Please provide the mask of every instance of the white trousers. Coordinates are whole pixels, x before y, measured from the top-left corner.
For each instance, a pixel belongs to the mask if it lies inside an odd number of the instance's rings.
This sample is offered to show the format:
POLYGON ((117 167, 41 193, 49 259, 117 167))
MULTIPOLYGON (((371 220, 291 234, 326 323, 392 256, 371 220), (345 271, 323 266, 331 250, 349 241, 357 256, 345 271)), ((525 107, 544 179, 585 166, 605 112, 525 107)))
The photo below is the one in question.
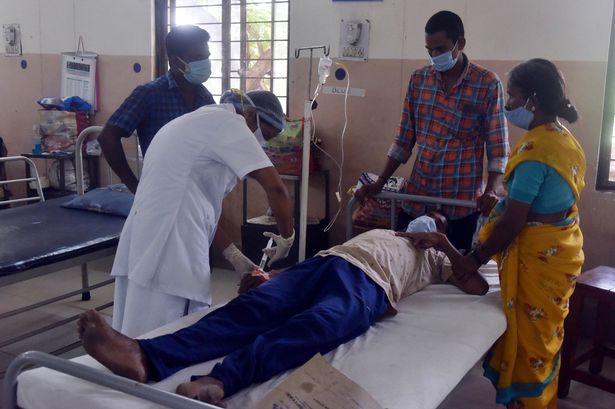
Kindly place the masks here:
POLYGON ((187 314, 211 307, 208 304, 168 294, 142 286, 130 280, 125 276, 115 276, 114 301, 112 327, 116 330, 130 337, 137 337, 178 319, 187 314))

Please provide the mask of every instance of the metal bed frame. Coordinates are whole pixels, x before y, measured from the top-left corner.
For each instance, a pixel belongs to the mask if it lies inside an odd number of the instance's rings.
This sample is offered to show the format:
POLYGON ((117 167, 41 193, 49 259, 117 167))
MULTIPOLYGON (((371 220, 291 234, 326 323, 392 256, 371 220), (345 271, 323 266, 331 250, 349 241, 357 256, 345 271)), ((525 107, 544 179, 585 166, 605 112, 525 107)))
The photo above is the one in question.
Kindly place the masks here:
MULTIPOLYGON (((441 208, 442 205, 476 208, 476 201, 444 198, 423 196, 390 192, 380 192, 373 198, 387 200, 391 201, 390 222, 391 228, 395 228, 395 222, 397 215, 398 203, 405 201, 409 201, 413 202, 435 204, 437 209, 441 208)), ((354 206, 358 204, 358 200, 353 196, 348 202, 346 210, 346 241, 353 237, 353 227, 352 214, 354 206)))
POLYGON ((13 179, 1 180, 0 184, 6 184, 26 182, 25 183, 35 182, 36 186, 37 196, 18 199, 13 199, 1 200, 0 204, 5 205, 15 203, 20 203, 37 201, 44 202, 45 200, 43 192, 40 183, 39 175, 36 167, 33 161, 29 158, 22 156, 12 156, 8 157, 4 157, 0 158, 0 163, 5 162, 3 163, 11 162, 22 161, 29 165, 31 174, 33 173, 34 177, 13 179))
MULTIPOLYGON (((86 254, 28 269, 22 272, 5 276, 0 276, 0 288, 8 285, 51 273, 77 265, 81 267, 82 288, 78 290, 72 291, 13 310, 0 314, 0 320, 51 304, 81 294, 82 301, 87 301, 91 299, 90 291, 113 283, 115 279, 109 279, 93 285, 89 285, 89 277, 87 263, 105 257, 115 254, 116 246, 113 246, 86 254)), ((25 161, 30 166, 33 177, 7 180, 0 183, 11 183, 36 181, 37 190, 37 196, 20 199, 14 199, 0 202, 4 204, 24 202, 45 201, 38 174, 35 164, 31 159, 21 156, 0 158, 0 161, 25 161)), ((75 142, 75 159, 77 194, 84 195, 82 146, 85 140, 93 134, 99 133, 103 128, 99 126, 92 126, 82 131, 75 142)), ((58 327, 77 319, 78 314, 10 338, 0 343, 0 348, 7 346, 58 327)), ((52 352, 55 354, 60 354, 80 346, 79 341, 52 352)), ((114 304, 110 302, 95 308, 101 310, 109 307, 114 304)))
POLYGON ((17 377, 25 366, 35 365, 48 368, 97 384, 162 405, 178 409, 219 409, 219 407, 155 388, 148 385, 130 380, 120 376, 104 373, 97 369, 37 351, 24 352, 16 357, 8 367, 2 388, 1 405, 2 409, 17 409, 17 377))
MULTIPOLYGON (((84 172, 82 150, 81 148, 86 138, 93 134, 99 134, 103 128, 102 126, 90 126, 81 132, 75 144, 75 166, 77 185, 77 194, 82 195, 84 194, 84 189, 83 180, 84 172)), ((131 136, 135 137, 135 170, 137 178, 140 178, 141 174, 141 168, 142 160, 140 148, 135 131, 131 136)), ((108 172, 109 184, 113 177, 112 172, 110 167, 108 167, 108 172)))

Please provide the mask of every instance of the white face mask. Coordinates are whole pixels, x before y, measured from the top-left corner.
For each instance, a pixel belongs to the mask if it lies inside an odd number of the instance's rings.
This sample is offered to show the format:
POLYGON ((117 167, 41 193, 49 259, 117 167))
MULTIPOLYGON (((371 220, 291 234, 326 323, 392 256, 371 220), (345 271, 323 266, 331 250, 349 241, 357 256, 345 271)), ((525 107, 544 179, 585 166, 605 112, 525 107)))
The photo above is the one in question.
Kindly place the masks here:
POLYGON ((260 145, 264 148, 268 146, 268 144, 264 137, 264 136, 260 127, 260 122, 258 113, 256 114, 257 122, 257 129, 253 132, 256 138, 260 145))

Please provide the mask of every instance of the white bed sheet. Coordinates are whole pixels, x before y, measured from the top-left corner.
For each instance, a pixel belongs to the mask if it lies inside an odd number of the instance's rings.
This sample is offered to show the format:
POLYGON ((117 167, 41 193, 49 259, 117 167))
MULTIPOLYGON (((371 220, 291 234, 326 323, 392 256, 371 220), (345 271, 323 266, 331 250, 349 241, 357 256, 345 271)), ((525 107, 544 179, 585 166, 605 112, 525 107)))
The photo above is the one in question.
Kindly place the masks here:
MULTIPOLYGON (((506 322, 501 307, 497 275, 493 265, 485 268, 487 278, 491 285, 491 292, 483 297, 466 295, 451 285, 433 285, 399 302, 397 316, 379 322, 365 334, 338 348, 325 356, 333 365, 359 384, 386 409, 435 409, 505 330, 506 322)), ((18 405, 25 409, 109 409, 114 408, 132 409, 161 408, 152 403, 44 368, 23 372, 18 379, 18 405)), ((235 394, 227 403, 228 409, 249 409, 277 384, 287 377, 289 372, 235 394)), ((207 373, 219 359, 188 368, 155 385, 161 389, 173 391, 179 383, 187 381, 191 375, 207 373)), ((153 336, 171 332, 194 322, 207 312, 201 312, 183 318, 148 334, 153 336)), ((77 362, 106 370, 88 355, 73 359, 77 362)))

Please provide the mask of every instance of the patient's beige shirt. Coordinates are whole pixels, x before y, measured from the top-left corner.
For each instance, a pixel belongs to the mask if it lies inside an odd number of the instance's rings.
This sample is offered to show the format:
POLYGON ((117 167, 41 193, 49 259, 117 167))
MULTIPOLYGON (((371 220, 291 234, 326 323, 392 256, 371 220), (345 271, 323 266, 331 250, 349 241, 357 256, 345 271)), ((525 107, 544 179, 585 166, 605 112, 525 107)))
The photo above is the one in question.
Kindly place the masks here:
POLYGON ((399 300, 422 289, 431 283, 444 283, 450 278, 452 271, 448 260, 444 253, 432 249, 418 250, 412 245, 408 239, 396 236, 394 231, 377 229, 369 231, 353 238, 345 243, 320 252, 316 256, 336 256, 344 259, 353 265, 359 268, 377 284, 384 289, 391 305, 394 309, 399 300))

